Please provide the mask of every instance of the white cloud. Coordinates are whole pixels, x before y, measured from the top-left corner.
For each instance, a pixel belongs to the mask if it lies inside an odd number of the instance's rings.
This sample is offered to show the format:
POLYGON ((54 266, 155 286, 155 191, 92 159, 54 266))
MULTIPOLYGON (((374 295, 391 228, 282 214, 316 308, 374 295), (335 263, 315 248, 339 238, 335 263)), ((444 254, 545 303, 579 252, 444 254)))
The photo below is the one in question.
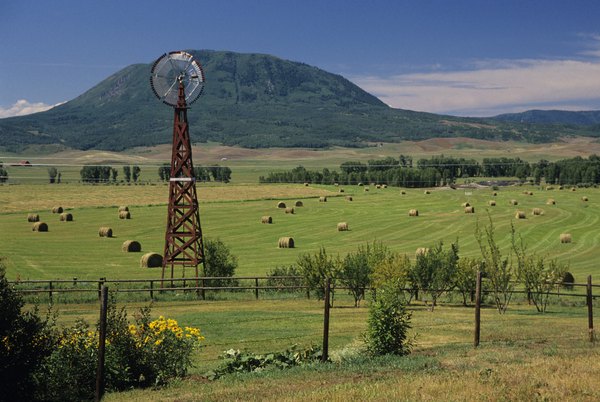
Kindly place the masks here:
POLYGON ((378 97, 384 102, 395 108, 468 116, 487 116, 507 112, 521 111, 533 108, 551 109, 566 105, 571 110, 600 109, 600 61, 596 59, 588 61, 572 60, 534 60, 487 60, 479 62, 469 70, 402 74, 388 77, 366 76, 355 76, 349 78, 362 88, 378 97))
POLYGON ((48 105, 42 102, 32 103, 23 99, 19 100, 11 106, 7 108, 0 107, 0 118, 3 118, 15 116, 21 116, 39 112, 45 111, 52 108, 59 104, 53 105, 48 105))

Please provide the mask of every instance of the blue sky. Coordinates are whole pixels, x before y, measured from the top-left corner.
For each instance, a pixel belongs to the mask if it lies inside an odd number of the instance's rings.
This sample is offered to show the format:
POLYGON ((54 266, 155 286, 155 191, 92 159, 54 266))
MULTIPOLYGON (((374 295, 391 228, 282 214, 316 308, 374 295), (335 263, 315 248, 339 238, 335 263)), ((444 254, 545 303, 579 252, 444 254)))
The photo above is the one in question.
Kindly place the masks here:
POLYGON ((185 1, 3 0, 0 4, 0 117, 39 111, 74 98, 125 66, 135 63, 149 63, 166 51, 185 49, 206 49, 264 53, 309 64, 344 76, 393 107, 464 116, 483 116, 534 109, 600 110, 600 2, 596 0, 533 1, 523 0, 434 1, 340 0, 255 0, 185 1))

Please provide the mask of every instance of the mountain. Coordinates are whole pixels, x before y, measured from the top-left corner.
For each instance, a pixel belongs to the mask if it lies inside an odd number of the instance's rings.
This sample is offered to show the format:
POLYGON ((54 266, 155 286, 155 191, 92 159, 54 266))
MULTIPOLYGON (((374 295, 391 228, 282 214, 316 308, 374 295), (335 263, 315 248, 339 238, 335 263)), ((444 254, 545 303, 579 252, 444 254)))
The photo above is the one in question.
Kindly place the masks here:
MULTIPOLYGON (((223 51, 191 50, 192 54, 202 63, 207 79, 204 93, 192 106, 188 112, 192 142, 212 141, 251 148, 270 147, 326 147, 334 145, 358 147, 373 142, 392 142, 439 137, 466 137, 502 140, 550 141, 565 135, 600 135, 599 131, 578 127, 526 126, 508 121, 501 122, 493 119, 460 118, 391 108, 343 77, 308 65, 262 54, 243 54, 223 51)), ((0 119, 0 150, 17 151, 34 144, 60 144, 77 149, 122 150, 136 146, 148 146, 171 142, 173 111, 154 97, 149 84, 151 63, 131 65, 114 74, 75 99, 42 113, 24 116, 0 119)))
POLYGON ((547 124, 583 125, 585 126, 600 125, 600 111, 573 111, 551 110, 531 110, 523 112, 498 115, 492 118, 499 121, 524 123, 547 124))

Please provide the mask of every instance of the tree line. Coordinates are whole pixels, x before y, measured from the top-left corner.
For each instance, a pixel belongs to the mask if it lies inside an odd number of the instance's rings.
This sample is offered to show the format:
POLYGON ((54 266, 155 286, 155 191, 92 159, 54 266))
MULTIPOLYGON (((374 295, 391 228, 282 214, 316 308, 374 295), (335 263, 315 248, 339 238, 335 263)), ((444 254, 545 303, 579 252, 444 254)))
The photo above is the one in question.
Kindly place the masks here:
POLYGON ((411 156, 401 155, 399 158, 390 157, 369 160, 366 164, 359 161, 348 161, 341 164, 338 171, 325 168, 321 170, 308 170, 301 165, 288 171, 272 172, 259 178, 259 183, 295 183, 332 184, 336 183, 350 185, 365 183, 387 184, 392 186, 411 187, 430 187, 451 185, 459 178, 475 178, 479 177, 502 178, 516 178, 522 182, 529 180, 538 185, 543 181, 547 184, 570 185, 592 185, 600 183, 600 156, 592 155, 587 158, 578 157, 551 162, 546 160, 530 163, 518 157, 513 158, 507 157, 483 158, 481 163, 476 160, 442 155, 418 159, 415 165, 411 156))
MULTIPOLYGON (((199 181, 211 181, 228 183, 231 179, 232 170, 228 167, 216 164, 213 166, 206 167, 200 166, 194 166, 194 177, 199 181)), ((161 181, 167 181, 170 177, 170 164, 165 163, 158 168, 158 174, 161 181)))
MULTIPOLYGON (((110 166, 94 165, 85 165, 80 171, 81 181, 85 183, 116 183, 119 173, 117 169, 110 166)), ((141 171, 141 169, 138 165, 130 166, 127 165, 122 167, 124 181, 128 183, 137 183, 139 179, 141 171)))

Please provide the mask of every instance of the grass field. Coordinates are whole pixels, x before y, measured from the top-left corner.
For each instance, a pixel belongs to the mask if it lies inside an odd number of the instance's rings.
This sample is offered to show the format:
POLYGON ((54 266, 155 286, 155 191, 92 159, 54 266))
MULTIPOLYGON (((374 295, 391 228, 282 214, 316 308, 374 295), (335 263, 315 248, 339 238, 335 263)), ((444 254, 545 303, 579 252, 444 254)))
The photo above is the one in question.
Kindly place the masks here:
MULTIPOLYGON (((177 319, 183 325, 199 326, 206 338, 205 347, 193 357, 196 364, 189 377, 164 389, 106 395, 107 401, 284 400, 556 400, 591 401, 600 399, 598 349, 588 342, 586 309, 581 299, 556 298, 546 314, 537 314, 534 307, 517 298, 503 317, 489 307, 482 312, 482 345, 477 350, 472 347, 473 309, 443 303, 432 313, 419 303, 411 306, 416 347, 409 357, 367 358, 359 353, 369 305, 354 309, 352 299, 338 293, 331 315, 330 347, 333 363, 288 370, 227 377, 211 383, 200 376, 219 365, 218 355, 225 349, 238 348, 260 353, 283 350, 293 345, 321 344, 322 336, 322 302, 300 298, 236 297, 198 302, 163 299, 153 305, 153 316, 163 315, 177 319)), ((476 224, 488 225, 488 213, 496 226, 498 243, 505 254, 509 250, 511 222, 532 252, 567 263, 577 282, 584 282, 587 275, 597 276, 596 251, 599 241, 600 189, 548 190, 531 186, 502 187, 494 197, 492 189, 432 189, 429 195, 421 189, 382 189, 345 186, 342 194, 336 186, 257 185, 257 175, 302 164, 308 168, 338 167, 340 162, 406 154, 424 156, 443 153, 475 158, 512 155, 533 161, 543 158, 552 160, 595 152, 599 144, 575 141, 545 147, 530 145, 451 140, 434 140, 404 145, 387 145, 359 150, 308 151, 304 150, 240 150, 211 145, 198 159, 204 166, 225 156, 235 173, 231 184, 199 184, 198 189, 203 236, 224 240, 240 263, 236 275, 263 275, 276 266, 293 264, 300 253, 314 253, 322 246, 333 255, 355 251, 359 245, 376 240, 413 258, 417 247, 427 247, 438 241, 459 242, 460 256, 480 256, 474 235, 476 224), (303 200, 293 216, 276 207, 280 199, 287 203, 303 200), (278 237, 293 236, 297 248, 277 249, 278 237), (572 233, 573 243, 560 244, 559 234, 572 233), (467 201, 475 207, 475 214, 465 214, 461 204, 467 201), (338 233, 336 224, 347 221, 351 230, 338 233), (273 225, 259 223, 262 215, 272 215, 273 225), (526 219, 514 219, 517 209, 526 212, 526 219), (408 217, 408 209, 419 209, 419 217, 408 217), (542 208, 542 215, 532 215, 533 208, 542 208), (555 199, 556 205, 546 205, 548 198, 555 199), (319 196, 328 196, 327 202, 319 202, 319 196), (496 207, 487 206, 490 200, 496 200, 496 207)), ((9 175, 19 184, 0 185, 0 254, 7 269, 7 279, 82 279, 160 278, 160 269, 143 269, 138 265, 142 253, 123 253, 120 245, 127 239, 141 241, 143 252, 163 250, 166 218, 167 187, 163 185, 77 185, 79 166, 64 167, 66 184, 47 185, 45 165, 31 168, 9 167, 9 175), (50 226, 47 233, 32 232, 27 213, 37 213, 50 226), (58 204, 73 214, 74 222, 62 222, 50 209, 58 204), (118 220, 117 206, 129 205, 133 219, 118 220), (112 226, 115 238, 99 238, 98 227, 112 226)), ((153 181, 153 171, 166 154, 162 150, 137 150, 127 156, 97 153, 73 153, 58 157, 79 161, 141 163, 143 180, 153 181)), ((71 324, 80 316, 94 324, 98 314, 96 304, 58 304, 60 324, 71 324)), ((43 164, 57 162, 54 155, 35 156, 43 164)), ((139 303, 120 299, 132 312, 139 303)))
MULTIPOLYGON (((501 188, 494 197, 492 189, 432 189, 429 195, 421 189, 408 189, 403 196, 398 188, 377 189, 372 185, 369 192, 358 186, 346 187, 342 195, 335 186, 272 185, 229 185, 199 186, 201 223, 205 237, 222 239, 239 259, 238 275, 263 275, 276 266, 294 263, 300 253, 313 253, 323 246, 331 253, 343 255, 364 243, 379 240, 394 250, 413 256, 417 247, 427 247, 438 241, 448 243, 458 240, 461 256, 477 257, 479 253, 474 233, 477 224, 488 225, 488 212, 497 229, 500 246, 507 252, 510 244, 510 228, 511 222, 531 250, 569 265, 577 280, 583 281, 586 275, 599 273, 595 258, 600 236, 598 225, 600 209, 600 190, 591 188, 576 190, 546 190, 530 186, 501 188), (290 216, 276 207, 278 199, 292 203, 302 199, 304 206, 295 208, 296 213, 290 216), (295 249, 277 249, 277 240, 284 236, 294 237, 295 249), (560 233, 572 233, 573 243, 560 244, 560 233), (462 202, 470 202, 475 208, 475 214, 464 214, 462 202), (343 221, 349 224, 349 232, 337 232, 336 225, 343 221), (262 215, 272 215, 274 224, 260 224, 262 215), (527 219, 515 219, 516 210, 525 211, 527 219), (408 217, 408 211, 413 208, 419 209, 419 217, 408 217), (542 208, 543 215, 532 215, 533 208, 542 208), (318 196, 328 195, 327 202, 318 202, 318 196), (556 205, 545 205, 548 198, 555 199, 556 205), (488 200, 496 200, 496 207, 488 207, 488 200), (509 204, 512 199, 518 200, 518 206, 509 204), (345 195, 352 195, 353 201, 346 201, 345 195), (580 200, 585 195, 590 201, 580 200)), ((83 279, 153 278, 161 275, 157 270, 144 270, 139 267, 140 253, 122 253, 121 244, 127 239, 141 242, 143 252, 163 252, 166 220, 165 186, 0 185, 0 199, 6 212, 0 213, 0 243, 10 279, 70 279, 74 276, 83 279), (50 226, 47 233, 33 232, 26 214, 35 212, 50 226), (74 215, 73 222, 59 222, 59 216, 49 210, 59 204, 74 215), (118 205, 129 205, 133 217, 129 220, 118 219, 118 205), (100 238, 97 233, 100 226, 112 227, 115 238, 100 238)))
MULTIPOLYGON (((220 364, 219 355, 224 349, 235 348, 260 353, 281 351, 295 344, 305 346, 322 343, 322 302, 302 299, 278 300, 217 301, 198 303, 155 303, 152 315, 162 314, 177 319, 180 324, 200 327, 205 338, 205 347, 194 356, 195 365, 188 378, 165 389, 127 392, 107 395, 106 401, 133 401, 312 400, 408 400, 455 401, 474 400, 497 401, 508 400, 591 401, 600 399, 600 385, 597 380, 600 370, 598 365, 599 349, 588 342, 586 309, 582 302, 565 297, 545 314, 538 314, 531 305, 513 303, 505 315, 499 315, 493 308, 482 310, 481 347, 473 349, 473 309, 450 305, 439 306, 433 313, 421 304, 411 305, 412 327, 410 334, 415 337, 415 347, 408 357, 367 358, 360 353, 368 308, 351 308, 352 300, 339 296, 330 316, 330 355, 333 362, 288 370, 228 376, 213 382, 202 379, 202 375, 220 364)), ((89 305, 60 305, 61 321, 67 323, 82 315, 93 323, 98 313, 89 305)))

